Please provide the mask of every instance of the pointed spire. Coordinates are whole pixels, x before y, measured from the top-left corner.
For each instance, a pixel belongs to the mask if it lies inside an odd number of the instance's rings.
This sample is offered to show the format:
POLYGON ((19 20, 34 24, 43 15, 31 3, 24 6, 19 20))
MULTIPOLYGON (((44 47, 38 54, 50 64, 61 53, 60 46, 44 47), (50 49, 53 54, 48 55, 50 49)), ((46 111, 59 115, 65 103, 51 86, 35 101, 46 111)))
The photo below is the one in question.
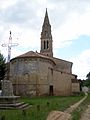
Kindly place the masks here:
POLYGON ((44 38, 48 39, 46 38, 51 38, 52 37, 51 32, 51 26, 49 20, 47 9, 46 7, 46 10, 43 24, 42 28, 41 37, 42 38, 46 39, 44 38))
POLYGON ((50 24, 49 22, 48 11, 47 13, 47 9, 46 7, 45 18, 44 16, 44 21, 43 25, 50 24))
POLYGON ((48 56, 52 57, 53 56, 53 52, 52 41, 51 26, 49 20, 47 9, 46 7, 46 10, 43 24, 42 28, 41 37, 41 48, 40 53, 41 53, 48 56))
POLYGON ((47 16, 48 17, 47 7, 46 10, 45 16, 47 16))

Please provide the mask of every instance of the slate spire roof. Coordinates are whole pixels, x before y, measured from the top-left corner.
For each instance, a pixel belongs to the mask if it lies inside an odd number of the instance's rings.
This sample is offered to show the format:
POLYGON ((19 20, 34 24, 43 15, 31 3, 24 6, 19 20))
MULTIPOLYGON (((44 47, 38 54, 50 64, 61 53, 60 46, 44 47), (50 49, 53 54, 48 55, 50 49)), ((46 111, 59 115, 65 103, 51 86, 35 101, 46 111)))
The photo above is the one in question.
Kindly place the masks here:
POLYGON ((46 7, 46 11, 44 21, 43 26, 47 24, 51 25, 50 24, 48 14, 47 9, 46 7))
POLYGON ((48 39, 52 38, 51 31, 51 26, 49 20, 47 9, 46 7, 46 10, 43 24, 42 29, 41 35, 41 39, 45 39, 48 38, 48 39))

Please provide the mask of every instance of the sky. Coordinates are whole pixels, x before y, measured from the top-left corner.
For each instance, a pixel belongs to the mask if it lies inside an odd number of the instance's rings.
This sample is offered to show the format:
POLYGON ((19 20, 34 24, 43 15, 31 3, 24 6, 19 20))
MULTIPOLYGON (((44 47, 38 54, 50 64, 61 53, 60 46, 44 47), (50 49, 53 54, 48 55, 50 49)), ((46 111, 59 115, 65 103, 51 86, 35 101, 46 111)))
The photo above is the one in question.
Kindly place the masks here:
POLYGON ((12 33, 12 43, 18 43, 18 46, 13 46, 11 52, 11 58, 12 58, 19 55, 29 51, 40 51, 40 37, 46 9, 47 7, 49 19, 50 21, 53 39, 53 49, 54 57, 55 57, 69 61, 73 62, 72 73, 77 75, 79 80, 80 79, 86 79, 86 75, 90 72, 90 0, 0 0, 0 50, 3 55, 7 59, 8 50, 7 46, 10 34, 9 33, 11 29, 12 33), (2 43, 6 45, 6 47, 2 47, 2 43))

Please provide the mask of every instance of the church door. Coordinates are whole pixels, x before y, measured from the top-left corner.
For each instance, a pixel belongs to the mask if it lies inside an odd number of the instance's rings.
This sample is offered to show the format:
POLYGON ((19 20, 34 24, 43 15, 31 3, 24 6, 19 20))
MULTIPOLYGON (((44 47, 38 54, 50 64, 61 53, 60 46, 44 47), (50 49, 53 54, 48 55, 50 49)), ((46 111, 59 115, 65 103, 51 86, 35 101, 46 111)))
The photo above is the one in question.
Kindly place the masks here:
POLYGON ((49 92, 52 97, 53 94, 53 85, 50 85, 49 88, 49 92))

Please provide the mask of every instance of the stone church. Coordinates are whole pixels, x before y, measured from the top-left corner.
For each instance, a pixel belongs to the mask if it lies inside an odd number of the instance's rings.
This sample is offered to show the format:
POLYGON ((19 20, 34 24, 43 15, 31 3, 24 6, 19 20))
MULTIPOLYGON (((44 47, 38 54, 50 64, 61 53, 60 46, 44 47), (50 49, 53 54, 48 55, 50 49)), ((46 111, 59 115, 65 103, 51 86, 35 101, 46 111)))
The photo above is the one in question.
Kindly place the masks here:
MULTIPOLYGON (((28 51, 28 52, 14 58, 10 60, 10 72, 11 80, 13 84, 14 93, 15 95, 26 96, 32 96, 49 95, 60 95, 64 96, 71 95, 72 93, 72 80, 76 79, 76 75, 72 74, 72 67, 73 63, 68 61, 53 57, 53 43, 51 30, 51 26, 49 20, 47 9, 46 10, 45 16, 42 28, 41 37, 41 46, 40 53, 32 51, 28 51)), ((79 91, 79 86, 77 88, 79 91)))

